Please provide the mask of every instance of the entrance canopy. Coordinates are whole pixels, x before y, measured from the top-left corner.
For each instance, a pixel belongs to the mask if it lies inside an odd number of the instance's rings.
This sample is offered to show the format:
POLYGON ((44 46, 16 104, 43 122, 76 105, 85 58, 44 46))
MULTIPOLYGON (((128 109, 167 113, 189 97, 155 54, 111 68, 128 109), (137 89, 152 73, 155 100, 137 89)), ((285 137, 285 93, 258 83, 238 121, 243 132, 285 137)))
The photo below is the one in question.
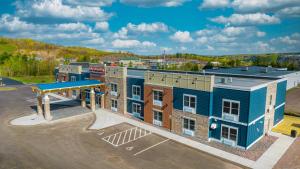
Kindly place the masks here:
POLYGON ((62 90, 71 90, 85 88, 93 88, 101 86, 99 85, 104 85, 104 83, 100 81, 96 80, 82 80, 84 81, 64 82, 60 82, 44 84, 37 84, 36 86, 32 87, 34 93, 35 92, 41 94, 42 94, 59 91, 62 90))

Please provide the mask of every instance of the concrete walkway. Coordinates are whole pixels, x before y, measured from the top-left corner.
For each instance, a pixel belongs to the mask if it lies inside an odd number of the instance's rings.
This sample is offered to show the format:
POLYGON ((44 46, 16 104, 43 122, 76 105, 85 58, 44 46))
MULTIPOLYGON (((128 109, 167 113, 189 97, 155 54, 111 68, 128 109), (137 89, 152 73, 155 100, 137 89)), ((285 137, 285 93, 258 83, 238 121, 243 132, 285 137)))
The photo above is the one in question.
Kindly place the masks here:
POLYGON ((251 160, 244 158, 234 154, 229 153, 224 151, 198 142, 178 135, 170 132, 139 121, 125 117, 125 116, 102 109, 100 109, 95 111, 97 120, 96 119, 95 123, 103 122, 103 125, 99 124, 95 124, 89 129, 100 129, 115 125, 120 123, 125 122, 130 124, 160 135, 169 139, 171 139, 194 148, 200 150, 217 157, 228 160, 232 162, 241 164, 242 165, 247 167, 252 168, 255 162, 251 160), (113 119, 112 123, 110 123, 111 118, 112 119, 113 119))
POLYGON ((286 151, 292 144, 295 140, 296 139, 279 133, 275 133, 271 132, 270 135, 278 137, 278 138, 271 146, 255 163, 253 167, 255 169, 272 169, 278 161, 284 154, 286 151))

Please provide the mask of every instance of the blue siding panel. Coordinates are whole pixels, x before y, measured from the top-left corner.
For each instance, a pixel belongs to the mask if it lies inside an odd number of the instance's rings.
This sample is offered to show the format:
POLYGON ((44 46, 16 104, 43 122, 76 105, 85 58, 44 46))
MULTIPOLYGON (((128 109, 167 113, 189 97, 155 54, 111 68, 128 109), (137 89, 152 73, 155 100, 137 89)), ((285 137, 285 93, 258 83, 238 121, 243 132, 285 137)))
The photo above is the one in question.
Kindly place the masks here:
POLYGON ((254 142, 260 137, 263 135, 264 131, 264 117, 261 118, 261 119, 257 121, 253 124, 249 126, 248 127, 247 141, 247 145, 245 146, 248 146, 252 144, 254 142))
POLYGON ((132 98, 132 86, 135 85, 140 86, 141 88, 141 100, 144 100, 144 79, 139 78, 127 77, 127 97, 132 98))
POLYGON ((213 101, 213 116, 220 117, 221 119, 222 115, 222 99, 228 99, 233 100, 240 101, 240 112, 239 121, 245 123, 249 122, 248 121, 249 108, 250 92, 248 91, 244 91, 228 89, 218 88, 214 88, 213 101))
POLYGON ((201 115, 208 116, 209 116, 210 112, 211 112, 210 108, 212 104, 211 101, 212 94, 209 92, 197 90, 187 89, 175 87, 173 89, 173 101, 174 109, 183 110, 183 95, 185 94, 194 95, 197 97, 196 104, 196 113, 201 115))
POLYGON ((233 123, 223 121, 219 120, 216 121, 212 120, 210 121, 213 122, 217 124, 217 128, 215 129, 210 129, 210 134, 209 134, 211 138, 216 138, 214 139, 220 140, 221 138, 221 125, 223 124, 229 126, 235 127, 238 128, 238 136, 237 145, 242 147, 246 147, 247 145, 247 126, 245 126, 233 123))
POLYGON ((283 118, 284 117, 284 113, 285 105, 284 105, 280 107, 275 110, 274 117, 274 125, 275 125, 280 122, 283 118))
POLYGON ((266 99, 267 89, 265 86, 264 88, 256 89, 258 90, 251 91, 250 96, 250 105, 249 114, 248 123, 249 123, 261 116, 264 115, 265 111, 266 103, 266 99))
POLYGON ((285 81, 277 83, 277 89, 276 102, 275 107, 279 106, 280 105, 285 102, 286 98, 286 91, 287 81, 285 81))

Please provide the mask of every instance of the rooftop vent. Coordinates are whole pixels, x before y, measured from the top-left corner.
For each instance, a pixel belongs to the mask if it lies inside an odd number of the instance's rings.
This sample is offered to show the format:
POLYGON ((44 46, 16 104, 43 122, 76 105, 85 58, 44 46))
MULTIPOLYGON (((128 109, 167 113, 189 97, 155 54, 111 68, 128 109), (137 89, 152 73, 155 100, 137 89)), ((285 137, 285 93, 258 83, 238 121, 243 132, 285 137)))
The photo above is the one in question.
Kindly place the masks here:
POLYGON ((220 79, 222 81, 220 82, 224 84, 231 83, 233 82, 233 78, 231 77, 223 77, 220 79))

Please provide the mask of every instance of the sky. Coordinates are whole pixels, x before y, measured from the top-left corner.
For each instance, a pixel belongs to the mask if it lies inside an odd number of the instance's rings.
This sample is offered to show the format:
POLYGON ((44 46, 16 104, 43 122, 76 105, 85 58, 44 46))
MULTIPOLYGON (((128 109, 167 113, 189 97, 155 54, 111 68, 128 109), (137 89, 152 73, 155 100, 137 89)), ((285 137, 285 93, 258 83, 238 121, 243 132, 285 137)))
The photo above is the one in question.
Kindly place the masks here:
POLYGON ((59 45, 72 46, 81 46, 110 51, 127 51, 144 55, 156 55, 164 52, 168 54, 177 53, 191 53, 207 55, 248 54, 282 52, 300 52, 300 0, 174 0, 14 0, 0 0, 0 36, 16 38, 30 38, 59 45))

